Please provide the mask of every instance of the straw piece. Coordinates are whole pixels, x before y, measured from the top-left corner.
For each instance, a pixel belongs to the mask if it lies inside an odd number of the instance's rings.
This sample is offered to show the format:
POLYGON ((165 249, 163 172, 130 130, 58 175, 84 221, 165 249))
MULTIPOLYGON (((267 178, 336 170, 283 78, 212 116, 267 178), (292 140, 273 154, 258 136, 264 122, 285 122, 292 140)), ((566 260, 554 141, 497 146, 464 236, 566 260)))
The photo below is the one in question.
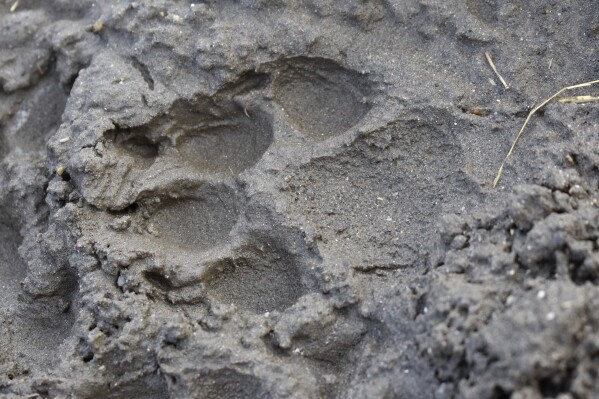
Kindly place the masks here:
POLYGON ((504 79, 499 73, 493 61, 489 52, 485 52, 485 55, 488 62, 492 69, 499 79, 505 88, 506 89, 510 88, 504 79))
POLYGON ((547 104, 552 100, 564 92, 570 90, 578 88, 590 86, 599 83, 599 80, 592 81, 565 87, 561 89, 550 97, 538 105, 533 108, 528 115, 524 123, 520 129, 508 153, 504 159, 499 169, 496 177, 493 182, 493 188, 496 187, 501 177, 503 172, 504 166, 508 159, 512 154, 525 128, 533 115, 547 104))
POLYGON ((599 101, 599 96, 582 95, 582 96, 565 97, 557 100, 558 102, 567 103, 584 103, 588 102, 599 101))

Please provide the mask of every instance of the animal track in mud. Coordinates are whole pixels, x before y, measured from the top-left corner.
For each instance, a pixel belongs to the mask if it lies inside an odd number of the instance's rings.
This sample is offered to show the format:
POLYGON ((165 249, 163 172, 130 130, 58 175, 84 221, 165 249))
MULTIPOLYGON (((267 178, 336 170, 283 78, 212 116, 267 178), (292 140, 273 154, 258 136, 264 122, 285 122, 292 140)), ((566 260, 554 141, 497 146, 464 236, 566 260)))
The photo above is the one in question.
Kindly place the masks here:
POLYGON ((119 129, 107 135, 121 150, 129 156, 134 158, 137 165, 144 169, 146 169, 152 165, 159 154, 160 144, 152 141, 149 137, 145 135, 143 129, 119 129))
POLYGON ((235 192, 222 186, 217 189, 207 190, 196 198, 191 198, 176 200, 169 200, 157 209, 151 218, 152 225, 158 231, 161 238, 181 247, 194 250, 207 250, 226 241, 232 228, 236 224, 239 213, 239 205, 235 192))
POLYGON ((353 256, 351 261, 355 268, 369 268, 375 265, 386 268, 394 268, 412 265, 423 258, 419 253, 423 243, 433 238, 436 217, 447 203, 465 204, 472 194, 466 196, 466 192, 475 193, 480 192, 461 171, 463 155, 462 150, 454 134, 448 129, 438 129, 433 121, 419 120, 396 122, 359 138, 353 145, 336 155, 314 160, 299 168, 285 190, 290 193, 290 213, 301 225, 308 221, 322 238, 322 248, 337 251, 347 252, 359 245, 366 249, 353 256), (451 199, 461 195, 463 200, 451 199), (446 165, 456 165, 449 170, 446 165))
POLYGON ((213 264, 204 282, 207 293, 219 302, 226 304, 234 304, 240 308, 257 313, 286 309, 295 303, 308 290, 302 280, 301 266, 296 257, 290 254, 285 250, 276 246, 267 244, 259 247, 246 247, 238 257, 228 258, 213 264))
POLYGON ((370 110, 370 106, 366 101, 369 91, 365 77, 357 72, 348 70, 331 61, 323 59, 314 59, 299 57, 287 61, 279 70, 273 85, 274 99, 284 110, 294 127, 314 140, 321 141, 339 135, 357 124, 370 110))
POLYGON ((195 132, 182 138, 178 146, 180 152, 188 163, 200 170, 207 173, 236 175, 254 165, 262 156, 272 141, 272 130, 263 128, 266 124, 266 118, 256 113, 251 119, 241 119, 229 125, 225 125, 195 132), (266 135, 260 132, 271 132, 266 135))
POLYGON ((143 169, 150 167, 161 156, 166 162, 174 162, 186 165, 204 174, 227 175, 236 175, 253 166, 259 161, 273 141, 273 131, 270 116, 259 110, 244 110, 235 104, 216 105, 210 101, 206 100, 193 103, 177 102, 168 113, 157 118, 146 126, 124 129, 120 128, 107 132, 106 136, 125 154, 132 158, 137 165, 143 169))
POLYGON ((151 122, 150 124, 136 127, 123 127, 117 125, 114 129, 106 131, 104 135, 107 141, 108 151, 115 151, 119 162, 124 162, 130 165, 132 169, 145 170, 149 168, 162 156, 167 145, 168 139, 159 135, 151 122))

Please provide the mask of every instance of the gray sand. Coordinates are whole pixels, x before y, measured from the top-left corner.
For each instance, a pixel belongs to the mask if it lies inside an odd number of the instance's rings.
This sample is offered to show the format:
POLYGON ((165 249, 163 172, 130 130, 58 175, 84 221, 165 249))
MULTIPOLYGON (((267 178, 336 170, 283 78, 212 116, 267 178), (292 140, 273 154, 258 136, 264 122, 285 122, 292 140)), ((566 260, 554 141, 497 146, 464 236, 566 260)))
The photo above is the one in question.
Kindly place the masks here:
MULTIPOLYGON (((551 103, 533 119, 496 189, 490 187, 498 167, 531 106, 565 86, 599 78, 599 8, 594 0, 270 0, 139 1, 77 0, 21 0, 12 13, 13 0, 0 1, 0 396, 10 398, 399 398, 579 399, 599 396, 599 104, 551 103), (484 57, 488 51, 510 88, 506 90, 484 57)), ((591 86, 572 94, 597 94, 599 89, 591 86)))

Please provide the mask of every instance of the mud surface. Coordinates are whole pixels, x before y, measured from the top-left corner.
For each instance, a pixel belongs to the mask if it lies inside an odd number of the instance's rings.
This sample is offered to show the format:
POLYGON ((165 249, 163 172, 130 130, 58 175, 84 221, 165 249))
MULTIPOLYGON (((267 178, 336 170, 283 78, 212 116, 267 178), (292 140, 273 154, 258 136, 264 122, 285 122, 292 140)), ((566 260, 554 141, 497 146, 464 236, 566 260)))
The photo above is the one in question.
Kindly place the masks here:
MULTIPOLYGON (((599 78, 599 9, 593 0, 540 1, 456 0, 151 1, 21 0, 12 13, 13 1, 2 0, 0 10, 0 396, 12 398, 561 398, 589 398, 599 396, 599 108, 596 103, 579 104, 551 103, 533 119, 496 189, 490 186, 499 165, 532 105, 565 86, 599 78), (484 58, 487 51, 510 86, 505 89, 484 58)), ((591 87, 572 94, 597 94, 591 87)))

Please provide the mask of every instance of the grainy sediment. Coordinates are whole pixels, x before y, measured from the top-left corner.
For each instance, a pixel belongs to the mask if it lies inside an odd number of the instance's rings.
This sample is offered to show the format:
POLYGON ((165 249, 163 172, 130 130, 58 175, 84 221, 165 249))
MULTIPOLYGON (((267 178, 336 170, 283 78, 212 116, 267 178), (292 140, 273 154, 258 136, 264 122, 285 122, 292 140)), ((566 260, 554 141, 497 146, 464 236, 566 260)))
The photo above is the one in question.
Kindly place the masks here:
MULTIPOLYGON (((599 396, 599 149, 599 108, 596 103, 549 103, 529 125, 495 190, 490 183, 531 106, 563 87, 599 78, 599 8, 591 1, 408 0, 198 1, 21 0, 11 13, 12 0, 0 1, 0 396, 10 398, 429 398, 587 398, 599 396), (510 88, 506 89, 488 63, 486 52, 510 88)), ((591 88, 568 95, 597 95, 591 88)))

